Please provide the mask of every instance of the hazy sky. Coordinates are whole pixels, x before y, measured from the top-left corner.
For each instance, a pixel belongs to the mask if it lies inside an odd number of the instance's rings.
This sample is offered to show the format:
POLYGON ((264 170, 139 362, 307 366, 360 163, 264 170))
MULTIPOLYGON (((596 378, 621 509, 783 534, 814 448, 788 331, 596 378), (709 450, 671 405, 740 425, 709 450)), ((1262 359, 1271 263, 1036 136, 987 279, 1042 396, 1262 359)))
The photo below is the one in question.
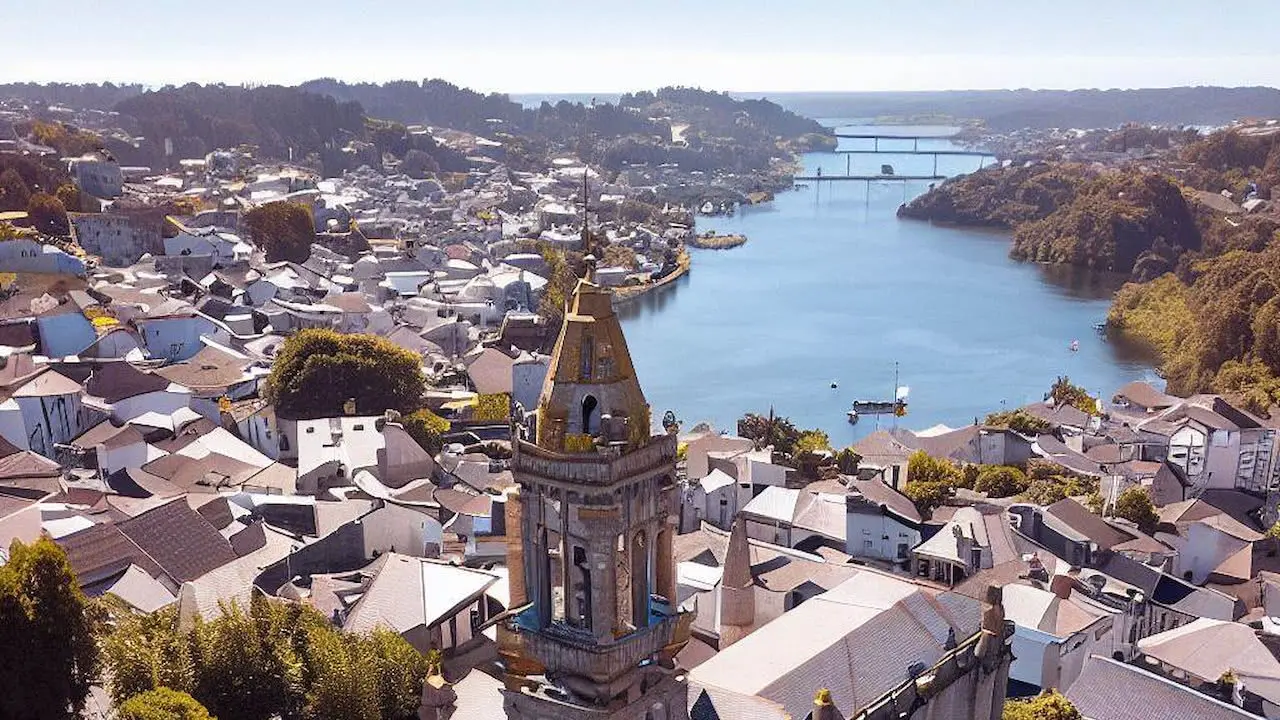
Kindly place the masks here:
POLYGON ((823 0, 646 0, 639 2, 560 0, 205 0, 0 0, 4 30, 0 81, 57 81, 291 83, 324 76, 355 80, 443 78, 476 89, 510 92, 611 92, 678 84, 744 91, 1127 87, 1190 85, 1280 85, 1280 51, 1273 50, 1280 5, 1272 0, 1230 5, 1199 0, 1001 0, 823 0))

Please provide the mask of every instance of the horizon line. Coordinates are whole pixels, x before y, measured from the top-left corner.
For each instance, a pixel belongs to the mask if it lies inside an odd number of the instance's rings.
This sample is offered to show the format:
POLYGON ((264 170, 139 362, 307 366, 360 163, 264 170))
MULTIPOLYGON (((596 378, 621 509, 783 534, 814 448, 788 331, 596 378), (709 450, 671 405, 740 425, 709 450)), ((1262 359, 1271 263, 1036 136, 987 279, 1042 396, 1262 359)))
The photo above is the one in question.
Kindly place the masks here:
POLYGON ((179 88, 193 84, 203 87, 214 86, 241 87, 247 88, 272 86, 298 88, 305 84, 322 80, 330 80, 351 86, 362 85, 384 86, 393 83, 406 82, 418 85, 425 81, 439 80, 463 89, 479 93, 512 96, 579 96, 602 95, 608 96, 652 92, 666 88, 684 88, 740 95, 778 96, 783 95, 842 95, 925 94, 993 92, 1130 92, 1197 89, 1240 90, 1280 90, 1280 86, 1266 85, 1225 85, 1215 84, 1091 87, 984 87, 888 90, 822 89, 721 89, 698 85, 661 85, 657 87, 623 90, 549 90, 523 91, 483 90, 440 77, 418 79, 398 78, 379 80, 357 80, 322 76, 298 82, 222 81, 147 82, 143 81, 91 80, 0 80, 0 85, 31 85, 42 87, 57 85, 79 86, 111 84, 117 86, 141 86, 146 91, 154 91, 169 87, 179 88))

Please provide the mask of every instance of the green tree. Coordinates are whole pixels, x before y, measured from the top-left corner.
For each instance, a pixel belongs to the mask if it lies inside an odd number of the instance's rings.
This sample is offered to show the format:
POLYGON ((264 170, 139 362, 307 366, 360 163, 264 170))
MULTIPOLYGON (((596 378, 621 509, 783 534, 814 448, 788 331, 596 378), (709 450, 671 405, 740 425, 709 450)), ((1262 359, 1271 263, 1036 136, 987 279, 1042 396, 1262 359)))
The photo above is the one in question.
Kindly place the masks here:
POLYGON ((304 329, 290 336, 280 348, 267 381, 265 396, 286 417, 304 419, 342 415, 345 402, 354 399, 359 414, 377 414, 389 409, 410 414, 420 406, 425 385, 420 359, 416 354, 380 337, 367 334, 342 334, 326 329, 304 329))
POLYGON ((553 248, 545 244, 540 252, 548 269, 548 282, 544 287, 538 313, 547 320, 550 327, 556 328, 562 323, 565 307, 574 290, 578 279, 565 252, 553 248))
POLYGON ((214 720, 206 708, 187 693, 164 687, 160 687, 134 696, 118 706, 116 717, 120 720, 214 720))
POLYGON ((1009 466, 989 465, 983 467, 979 473, 975 483, 974 489, 991 497, 1000 498, 1016 495, 1027 490, 1029 485, 1027 477, 1023 471, 1015 467, 1009 466))
POLYGON ((1114 510, 1115 515, 1132 522, 1141 530, 1146 533, 1154 532, 1159 523, 1159 518, 1147 490, 1139 486, 1133 486, 1122 492, 1117 499, 1114 510))
POLYGON ((424 408, 403 416, 401 422, 408 433, 423 448, 433 455, 438 454, 443 447, 443 435, 449 432, 451 425, 449 421, 437 415, 428 409, 424 408))
POLYGON ((1096 399, 1089 395, 1085 389, 1071 383, 1069 378, 1065 376, 1059 376, 1051 387, 1050 392, 1050 399, 1057 405, 1070 405, 1090 415, 1098 414, 1098 404, 1096 399))
POLYGON ((277 201, 258 206, 245 213, 244 218, 250 237, 263 251, 268 262, 286 261, 303 262, 310 256, 310 249, 316 238, 312 215, 307 206, 295 202, 277 201))
POLYGON ((1082 716, 1067 698, 1053 689, 1034 698, 1027 700, 1007 700, 1004 706, 1002 714, 1002 720, 1082 720, 1082 716))
POLYGON ((147 615, 127 614, 118 619, 116 629, 103 641, 103 655, 107 666, 111 669, 108 689, 114 702, 119 706, 136 695, 163 687, 181 691, 191 691, 194 672, 188 638, 178 630, 178 613, 171 607, 147 615))
POLYGON ((1033 436, 1048 432, 1052 427, 1051 423, 1040 418, 1034 416, 1021 409, 1016 410, 989 414, 983 424, 994 427, 1004 427, 1024 435, 1033 436))
POLYGON ((1280 540, 1280 521, 1277 521, 1267 530, 1266 535, 1267 538, 1273 540, 1280 540))
POLYGON ((935 458, 922 451, 916 451, 908 459, 907 483, 903 487, 903 494, 913 501, 922 515, 927 516, 953 496, 956 487, 962 483, 962 473, 954 464, 945 459, 935 458))
POLYGON ((18 172, 12 168, 8 168, 0 172, 0 211, 25 211, 31 198, 31 190, 18 172))
POLYGON ((930 516, 935 509, 943 505, 954 495, 955 487, 950 484, 938 482, 923 482, 910 479, 903 487, 903 494, 913 502, 922 516, 930 516))
POLYGON ((38 192, 31 195, 27 208, 29 219, 37 230, 48 235, 62 237, 70 235, 70 225, 66 210, 62 202, 57 197, 42 192, 38 192))
POLYGON ((281 615, 266 598, 255 595, 247 611, 233 604, 218 618, 197 625, 193 632, 194 659, 197 670, 192 692, 214 715, 223 720, 268 720, 278 715, 285 715, 301 706, 301 665, 293 648, 286 640, 281 615))
POLYGON ((58 186, 55 192, 55 197, 62 203, 65 210, 69 212, 81 212, 81 194, 77 186, 73 183, 68 182, 58 186))
POLYGON ((862 457, 850 447, 846 447, 836 454, 836 464, 840 473, 847 475, 856 475, 858 472, 858 467, 862 457))
POLYGON ((951 462, 945 459, 933 457, 921 450, 917 450, 908 458, 908 479, 913 482, 932 483, 938 483, 955 486, 960 478, 960 470, 951 462))
POLYGON ((1105 501, 1099 490, 1093 490, 1086 498, 1083 504, 1093 513, 1098 515, 1102 515, 1105 508, 1105 501))
POLYGON ((52 539, 44 537, 30 544, 15 540, 10 548, 7 562, 0 566, 0 669, 0 717, 28 720, 62 719, 76 715, 83 709, 90 686, 97 678, 100 659, 95 634, 95 619, 64 552, 52 539))
POLYGON ((621 267, 633 271, 638 268, 638 262, 636 258, 636 254, 634 250, 623 245, 612 244, 605 247, 603 253, 603 266, 621 267))
POLYGON ((312 631, 310 638, 311 664, 314 674, 306 696, 306 714, 309 720, 380 720, 378 674, 365 646, 358 637, 345 636, 331 629, 318 628, 312 631))
POLYGON ((828 435, 822 431, 814 429, 801 432, 795 443, 795 451, 797 454, 802 453, 819 454, 824 453, 830 450, 830 443, 828 435))
POLYGON ((752 440, 757 448, 773 447, 774 451, 784 456, 791 456, 802 433, 787 417, 775 415, 771 409, 768 417, 749 412, 737 421, 737 434, 741 437, 752 440))
POLYGON ((793 461, 797 468, 807 477, 818 477, 819 467, 830 459, 830 446, 829 439, 826 433, 819 430, 808 430, 801 432, 795 444, 793 461))
POLYGON ((424 679, 428 673, 430 658, 420 653, 397 633, 380 627, 362 640, 365 647, 365 657, 372 666, 377 678, 378 700, 381 718, 385 720, 412 720, 416 718, 421 700, 424 679))

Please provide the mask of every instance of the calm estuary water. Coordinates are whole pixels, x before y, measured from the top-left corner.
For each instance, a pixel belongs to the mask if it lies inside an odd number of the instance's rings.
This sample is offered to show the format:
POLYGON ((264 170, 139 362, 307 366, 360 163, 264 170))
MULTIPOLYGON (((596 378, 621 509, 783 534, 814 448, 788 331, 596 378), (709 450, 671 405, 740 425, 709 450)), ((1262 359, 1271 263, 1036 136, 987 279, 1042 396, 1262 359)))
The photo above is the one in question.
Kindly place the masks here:
MULTIPOLYGON (((1116 281, 1009 260, 1008 235, 942 227, 895 218, 898 205, 928 189, 926 183, 872 184, 869 195, 864 183, 828 183, 781 194, 773 203, 744 210, 732 218, 699 218, 699 229, 748 235, 748 244, 727 251, 694 251, 692 272, 670 287, 619 309, 630 349, 655 418, 670 408, 688 426, 704 420, 728 430, 745 411, 767 412, 770 405, 803 427, 823 427, 837 447, 876 429, 875 417, 850 427, 844 415, 854 398, 890 399, 896 361, 902 385, 910 386, 910 413, 898 423, 917 430, 939 423, 961 426, 988 412, 1039 400, 1057 375, 1067 375, 1093 392, 1108 395, 1129 380, 1157 378, 1145 359, 1128 355, 1092 330, 1105 316, 1116 281), (1072 340, 1079 340, 1078 353, 1068 350, 1072 340)), ((892 164, 897 174, 933 174, 932 156, 854 155, 854 174, 878 174, 882 163, 892 164)), ((843 174, 848 156, 824 153, 805 156, 808 173, 843 174)), ((977 157, 939 158, 939 174, 956 174, 977 168, 977 157)), ((946 140, 929 140, 920 147, 952 148, 946 140)), ((892 417, 881 417, 880 427, 892 425, 892 417)))

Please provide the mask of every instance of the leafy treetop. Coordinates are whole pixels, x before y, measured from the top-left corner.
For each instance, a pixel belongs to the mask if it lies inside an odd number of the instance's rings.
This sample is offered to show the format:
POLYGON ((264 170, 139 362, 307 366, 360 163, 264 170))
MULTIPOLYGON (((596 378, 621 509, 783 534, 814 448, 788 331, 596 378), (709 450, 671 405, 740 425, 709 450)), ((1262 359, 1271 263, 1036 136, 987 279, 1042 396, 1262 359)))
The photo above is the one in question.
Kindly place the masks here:
POLYGON ((1002 720, 1082 720, 1082 715, 1066 697, 1054 690, 1050 690, 1034 698, 1027 700, 1006 700, 1002 715, 1002 720))
POLYGON ((176 691, 166 687, 159 687, 134 696, 125 702, 118 708, 116 717, 120 720, 217 720, 210 716, 206 708, 185 692, 176 691))
POLYGON ((312 216, 308 208, 300 203, 277 201, 258 206, 245 213, 244 218, 250 237, 264 251, 267 262, 290 261, 302 263, 310 256, 310 249, 316 238, 312 216))
POLYGON ((91 686, 98 678, 99 654, 95 633, 95 616, 81 590, 63 549, 46 536, 30 544, 15 540, 10 548, 8 561, 0 567, 0 664, 5 670, 0 676, 0 718, 60 719, 78 714, 83 708, 91 686))
POLYGON ((304 329, 286 339, 277 355, 266 385, 266 397, 283 416, 304 419, 342 415, 345 402, 354 398, 358 414, 378 414, 390 409, 409 414, 420 406, 425 383, 420 360, 416 354, 380 337, 367 334, 342 334, 326 329, 304 329))
POLYGON ((1127 489, 1120 494, 1115 503, 1114 514, 1132 522, 1142 531, 1146 533, 1153 533, 1159 524, 1159 518, 1147 490, 1139 486, 1135 486, 1127 489))
POLYGON ((1083 388, 1071 383, 1069 378, 1065 376, 1059 376, 1050 389, 1049 396, 1056 406, 1068 405, 1076 408, 1090 415, 1096 415, 1098 411, 1098 401, 1083 388))

